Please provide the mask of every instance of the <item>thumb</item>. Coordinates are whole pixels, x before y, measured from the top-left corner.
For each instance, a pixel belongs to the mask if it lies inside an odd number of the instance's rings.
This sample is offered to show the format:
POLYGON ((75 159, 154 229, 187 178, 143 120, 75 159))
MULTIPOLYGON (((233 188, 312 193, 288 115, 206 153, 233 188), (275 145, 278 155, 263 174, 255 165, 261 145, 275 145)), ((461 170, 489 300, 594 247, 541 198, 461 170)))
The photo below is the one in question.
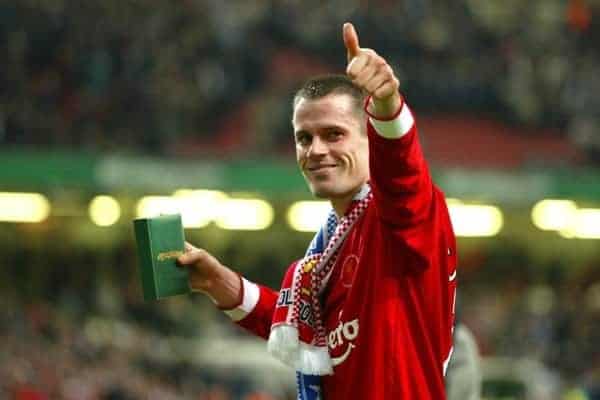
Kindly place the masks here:
POLYGON ((202 249, 197 248, 192 245, 188 242, 185 242, 185 252, 177 258, 177 262, 181 265, 186 265, 193 264, 204 259, 207 253, 202 249))
POLYGON ((347 22, 343 26, 343 36, 344 44, 347 50, 347 57, 348 63, 355 57, 359 54, 360 50, 359 41, 357 33, 352 23, 347 22))

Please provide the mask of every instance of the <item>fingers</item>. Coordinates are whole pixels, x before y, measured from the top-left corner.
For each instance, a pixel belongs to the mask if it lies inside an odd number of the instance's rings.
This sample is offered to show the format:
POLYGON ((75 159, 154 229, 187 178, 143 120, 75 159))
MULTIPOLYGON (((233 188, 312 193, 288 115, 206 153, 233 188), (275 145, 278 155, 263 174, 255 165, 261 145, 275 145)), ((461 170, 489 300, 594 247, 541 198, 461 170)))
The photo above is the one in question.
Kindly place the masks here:
POLYGON ((345 23, 343 26, 343 38, 344 42, 347 52, 347 59, 349 63, 354 57, 359 55, 361 49, 360 48, 358 36, 354 27, 351 23, 345 23))
POLYGON ((386 63, 384 59, 379 56, 374 52, 368 53, 363 50, 362 54, 352 60, 347 70, 347 74, 355 84, 363 89, 376 98, 382 99, 391 95, 399 89, 399 82, 390 66, 386 63))
POLYGON ((368 93, 375 94, 377 90, 388 82, 388 78, 384 74, 378 73, 380 74, 374 74, 364 85, 368 93))
POLYGON ((378 88, 373 92, 373 97, 377 99, 385 99, 393 96, 398 94, 399 83, 397 79, 385 82, 378 88))
POLYGON ((370 52, 365 52, 359 56, 353 59, 347 69, 347 74, 353 81, 357 85, 367 90, 368 90, 367 84, 374 78, 379 76, 382 69, 386 63, 371 50, 370 52))
POLYGON ((360 53, 351 60, 348 65, 346 71, 347 75, 352 79, 356 78, 365 68, 371 64, 375 63, 374 57, 375 59, 376 54, 373 50, 369 49, 362 49, 360 53))
POLYGON ((203 249, 199 249, 190 244, 186 242, 185 245, 185 253, 178 257, 177 262, 182 265, 188 265, 203 261, 209 256, 207 252, 203 249))

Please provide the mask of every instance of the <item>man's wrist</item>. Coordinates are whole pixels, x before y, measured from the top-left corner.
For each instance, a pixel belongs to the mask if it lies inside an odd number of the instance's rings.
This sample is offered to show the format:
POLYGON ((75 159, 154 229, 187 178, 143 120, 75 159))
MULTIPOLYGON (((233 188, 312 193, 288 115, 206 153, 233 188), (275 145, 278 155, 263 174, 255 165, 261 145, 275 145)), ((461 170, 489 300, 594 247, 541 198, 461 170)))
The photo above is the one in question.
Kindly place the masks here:
POLYGON ((244 293, 243 292, 244 288, 242 276, 236 272, 228 268, 223 266, 220 271, 216 272, 214 277, 202 281, 202 287, 198 287, 198 284, 192 288, 192 291, 203 293, 220 309, 231 309, 236 307, 242 302, 244 293))
POLYGON ((391 116, 384 118, 379 117, 370 113, 368 107, 371 101, 370 96, 365 104, 365 111, 369 117, 370 124, 371 124, 379 136, 389 139, 397 139, 406 135, 414 126, 414 118, 410 109, 402 97, 401 96, 402 101, 398 109, 391 116))
POLYGON ((226 288, 229 286, 228 290, 220 294, 218 298, 211 296, 215 302, 218 308, 224 310, 233 309, 239 306, 243 302, 244 294, 244 290, 243 277, 239 274, 234 272, 236 276, 237 280, 236 285, 231 285, 231 283, 228 285, 223 284, 222 286, 226 288), (238 293, 234 296, 233 293, 238 293))
POLYGON ((391 120, 396 118, 402 110, 404 103, 402 96, 398 93, 384 100, 379 100, 371 96, 368 97, 365 104, 365 111, 371 118, 383 121, 391 120))
POLYGON ((254 283, 253 283, 240 276, 240 282, 241 286, 239 303, 232 307, 227 308, 219 307, 234 321, 238 321, 242 319, 251 312, 255 308, 260 296, 260 288, 254 283))

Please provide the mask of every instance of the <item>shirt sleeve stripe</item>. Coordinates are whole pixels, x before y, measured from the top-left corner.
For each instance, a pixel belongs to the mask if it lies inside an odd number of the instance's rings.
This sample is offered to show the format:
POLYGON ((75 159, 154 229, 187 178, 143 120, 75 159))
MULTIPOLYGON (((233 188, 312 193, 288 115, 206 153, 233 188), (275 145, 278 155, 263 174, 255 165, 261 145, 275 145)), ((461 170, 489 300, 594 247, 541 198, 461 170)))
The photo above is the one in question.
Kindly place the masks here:
POLYGON ((249 281, 242 277, 243 291, 243 296, 242 303, 237 307, 233 309, 223 311, 235 322, 240 321, 253 311, 257 304, 260 296, 260 289, 258 285, 249 281))
POLYGON ((372 125, 380 136, 389 139, 395 139, 400 138, 407 134, 411 130, 414 125, 414 118, 407 104, 404 103, 401 111, 397 117, 391 120, 379 120, 369 116, 369 118, 372 125))
POLYGON ((454 347, 451 347, 448 355, 446 359, 443 363, 443 375, 446 376, 446 372, 452 355, 453 353, 454 347))

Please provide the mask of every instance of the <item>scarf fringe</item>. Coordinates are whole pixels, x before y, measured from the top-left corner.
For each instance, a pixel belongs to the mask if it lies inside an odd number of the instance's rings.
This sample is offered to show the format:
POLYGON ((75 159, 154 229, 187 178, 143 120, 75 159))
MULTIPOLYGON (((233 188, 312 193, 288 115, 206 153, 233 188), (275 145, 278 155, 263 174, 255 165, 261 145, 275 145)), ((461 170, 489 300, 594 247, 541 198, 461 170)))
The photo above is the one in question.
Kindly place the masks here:
POLYGON ((333 374, 333 365, 327 347, 323 347, 315 346, 300 342, 298 336, 298 331, 295 327, 288 325, 282 324, 272 328, 268 341, 267 347, 270 354, 303 374, 314 375, 329 375, 333 374))
POLYGON ((304 343, 300 343, 299 363, 296 369, 304 374, 311 375, 333 375, 333 364, 327 347, 321 347, 309 345, 304 343))
POLYGON ((289 325, 282 324, 272 327, 269 337, 267 345, 268 352, 274 357, 291 366, 295 365, 297 362, 300 342, 299 341, 298 330, 294 327, 289 325))

